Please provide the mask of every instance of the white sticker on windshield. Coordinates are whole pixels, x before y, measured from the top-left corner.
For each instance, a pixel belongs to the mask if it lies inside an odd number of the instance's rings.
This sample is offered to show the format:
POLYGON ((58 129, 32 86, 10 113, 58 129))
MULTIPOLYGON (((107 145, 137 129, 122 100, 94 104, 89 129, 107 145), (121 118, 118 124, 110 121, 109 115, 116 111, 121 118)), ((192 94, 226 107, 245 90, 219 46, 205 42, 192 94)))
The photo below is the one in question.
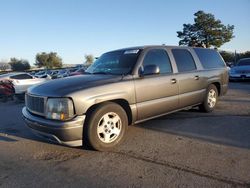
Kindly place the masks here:
POLYGON ((127 50, 123 53, 126 54, 137 54, 139 51, 139 49, 135 49, 133 50, 127 50))

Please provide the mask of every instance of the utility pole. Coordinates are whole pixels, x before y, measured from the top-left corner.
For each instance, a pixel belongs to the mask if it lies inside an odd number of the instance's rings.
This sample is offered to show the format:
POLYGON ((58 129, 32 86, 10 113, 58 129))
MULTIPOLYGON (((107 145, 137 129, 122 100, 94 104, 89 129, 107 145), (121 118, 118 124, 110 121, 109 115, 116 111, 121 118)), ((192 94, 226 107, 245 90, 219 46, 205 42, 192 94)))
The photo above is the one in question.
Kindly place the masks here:
POLYGON ((234 58, 234 65, 236 65, 237 59, 237 53, 235 49, 234 58))

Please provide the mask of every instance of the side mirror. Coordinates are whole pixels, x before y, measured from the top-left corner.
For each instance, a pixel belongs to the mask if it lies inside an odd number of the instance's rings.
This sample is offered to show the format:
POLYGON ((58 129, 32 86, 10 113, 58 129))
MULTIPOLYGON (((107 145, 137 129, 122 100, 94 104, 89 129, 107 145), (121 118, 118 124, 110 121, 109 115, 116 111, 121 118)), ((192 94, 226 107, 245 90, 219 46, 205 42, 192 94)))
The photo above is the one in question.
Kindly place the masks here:
POLYGON ((144 70, 143 70, 141 75, 145 76, 146 75, 150 75, 159 74, 160 73, 160 69, 157 65, 151 64, 150 65, 146 65, 144 68, 144 70))

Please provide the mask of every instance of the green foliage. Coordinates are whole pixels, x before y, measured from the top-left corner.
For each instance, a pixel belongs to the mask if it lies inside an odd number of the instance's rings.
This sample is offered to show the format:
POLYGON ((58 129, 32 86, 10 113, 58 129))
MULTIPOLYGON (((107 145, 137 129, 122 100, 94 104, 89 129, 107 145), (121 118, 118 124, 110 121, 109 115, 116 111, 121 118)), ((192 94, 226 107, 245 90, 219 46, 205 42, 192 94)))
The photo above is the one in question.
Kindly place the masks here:
POLYGON ((241 59, 242 58, 250 58, 250 51, 245 51, 247 52, 242 53, 239 55, 241 59))
POLYGON ((220 54, 223 58, 225 62, 234 62, 235 60, 235 54, 231 52, 224 51, 220 51, 220 54))
POLYGON ((94 61, 94 56, 90 54, 89 55, 85 55, 85 63, 87 66, 91 65, 94 61))
POLYGON ((56 54, 58 53, 52 52, 48 53, 44 52, 40 53, 37 53, 36 57, 36 61, 35 65, 39 67, 46 67, 47 69, 56 68, 61 68, 62 66, 62 59, 56 54))
POLYGON ((243 58, 250 58, 250 51, 248 51, 240 53, 236 53, 236 54, 232 52, 224 51, 220 51, 220 54, 223 58, 225 62, 230 63, 228 62, 233 62, 234 64, 239 60, 243 58))
POLYGON ((0 64, 0 70, 2 71, 6 71, 6 70, 11 68, 11 66, 7 63, 9 62, 1 61, 0 64))
POLYGON ((221 21, 219 19, 215 19, 214 15, 209 13, 206 13, 202 11, 199 11, 194 14, 195 18, 194 19, 194 24, 183 24, 183 31, 177 31, 177 35, 181 40, 179 41, 179 45, 184 45, 198 47, 204 47, 208 48, 212 46, 218 48, 225 43, 230 41, 234 36, 233 35, 234 26, 232 25, 223 25, 221 21))
POLYGON ((23 71, 28 70, 30 69, 30 65, 28 61, 26 60, 24 60, 20 59, 20 60, 16 58, 11 58, 9 63, 11 67, 12 70, 15 71, 23 71))

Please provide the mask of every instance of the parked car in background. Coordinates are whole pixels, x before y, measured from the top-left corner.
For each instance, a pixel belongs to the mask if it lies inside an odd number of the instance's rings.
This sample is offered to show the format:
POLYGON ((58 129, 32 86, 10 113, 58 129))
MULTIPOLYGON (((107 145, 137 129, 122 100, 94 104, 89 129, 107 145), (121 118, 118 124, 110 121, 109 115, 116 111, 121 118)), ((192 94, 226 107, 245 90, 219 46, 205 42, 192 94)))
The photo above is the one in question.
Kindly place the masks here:
POLYGON ((13 81, 7 80, 0 80, 0 100, 1 98, 3 102, 6 102, 9 98, 13 100, 14 99, 15 91, 14 86, 12 82, 13 81))
POLYGON ((229 74, 230 78, 230 81, 245 80, 250 80, 250 58, 242 58, 244 59, 240 59, 237 63, 236 66, 231 67, 229 74))
POLYGON ((69 74, 71 75, 68 76, 72 76, 81 75, 85 73, 85 68, 82 68, 78 69, 75 71, 69 74))
POLYGON ((10 73, 2 75, 0 75, 0 80, 9 80, 13 83, 15 90, 15 95, 18 97, 22 97, 27 90, 30 86, 33 86, 37 84, 45 82, 51 79, 47 78, 36 78, 36 77, 24 72, 19 72, 21 73, 10 73))
POLYGON ((35 74, 34 76, 38 78, 42 77, 42 76, 46 75, 46 71, 40 71, 36 73, 35 74))
POLYGON ((71 68, 69 69, 69 73, 71 73, 76 71, 80 68, 78 68, 74 67, 76 68, 71 68))
POLYGON ((36 72, 34 71, 29 72, 30 75, 35 76, 36 72))
POLYGON ((57 74, 53 77, 51 78, 63 78, 68 76, 69 74, 69 70, 67 69, 63 69, 59 70, 57 74))
POLYGON ((53 77, 53 76, 58 74, 59 70, 51 70, 47 72, 47 75, 51 77, 52 79, 53 77))
POLYGON ((79 76, 73 76, 66 79, 54 80, 28 89, 26 96, 26 105, 22 111, 23 116, 26 123, 37 135, 54 142, 70 146, 80 146, 84 143, 97 150, 104 151, 109 150, 121 143, 126 134, 128 125, 137 123, 161 116, 187 108, 198 106, 202 112, 210 112, 214 110, 218 101, 218 96, 222 96, 227 92, 228 82, 228 70, 221 56, 216 50, 200 48, 181 47, 169 46, 145 46, 141 47, 127 48, 105 53, 86 70, 86 74, 79 76))
POLYGON ((53 72, 53 70, 51 70, 47 69, 49 70, 40 71, 34 75, 36 76, 34 77, 41 78, 47 78, 49 75, 50 77, 53 72))

